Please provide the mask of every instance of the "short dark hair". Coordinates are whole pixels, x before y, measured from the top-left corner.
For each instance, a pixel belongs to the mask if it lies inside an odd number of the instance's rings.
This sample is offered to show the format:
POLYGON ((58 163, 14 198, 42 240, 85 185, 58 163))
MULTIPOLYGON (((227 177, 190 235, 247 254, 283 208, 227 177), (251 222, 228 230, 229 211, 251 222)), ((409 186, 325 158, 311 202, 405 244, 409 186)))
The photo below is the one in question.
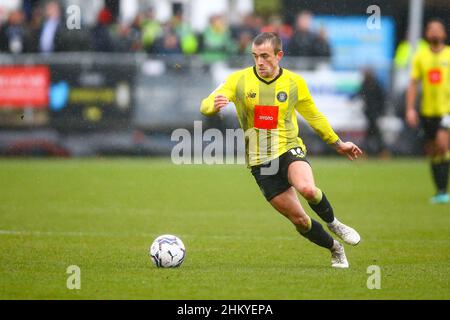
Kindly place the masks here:
POLYGON ((282 43, 280 38, 277 33, 271 32, 265 32, 258 34, 253 40, 253 44, 257 45, 261 45, 266 42, 270 42, 270 43, 274 49, 274 53, 276 54, 281 51, 282 51, 282 43))
POLYGON ((437 17, 434 17, 430 19, 427 22, 426 27, 427 27, 432 23, 438 23, 442 25, 444 29, 446 29, 445 22, 441 19, 437 17))

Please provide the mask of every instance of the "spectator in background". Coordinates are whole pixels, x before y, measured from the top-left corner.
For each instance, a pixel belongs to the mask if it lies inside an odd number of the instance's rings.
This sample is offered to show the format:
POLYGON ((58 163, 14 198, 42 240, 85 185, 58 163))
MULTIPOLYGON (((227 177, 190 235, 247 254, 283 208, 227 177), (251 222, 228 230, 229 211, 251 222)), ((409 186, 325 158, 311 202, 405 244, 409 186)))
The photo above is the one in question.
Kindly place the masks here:
POLYGON ((23 13, 24 11, 25 19, 26 21, 30 21, 32 18, 33 13, 38 4, 38 1, 34 0, 23 0, 23 13))
POLYGON ((48 53, 56 51, 60 51, 58 40, 61 35, 63 27, 61 21, 61 7, 57 1, 50 1, 45 4, 45 18, 39 30, 37 39, 39 40, 38 47, 38 51, 44 53, 48 53))
POLYGON ((162 33, 162 29, 160 24, 155 18, 154 8, 148 8, 144 13, 141 18, 140 24, 141 30, 141 39, 143 46, 144 50, 149 53, 154 53, 154 45, 157 38, 161 37, 162 33))
POLYGON ((0 27, 0 51, 12 53, 21 53, 29 51, 30 36, 26 27, 24 23, 24 14, 21 10, 11 11, 7 23, 0 27))
POLYGON ((260 32, 260 26, 258 27, 255 22, 256 22, 256 17, 253 15, 246 15, 243 19, 241 24, 239 24, 231 28, 231 33, 232 37, 237 43, 237 54, 243 55, 251 53, 251 47, 253 38, 260 32))
POLYGON ((331 55, 331 50, 327 37, 326 29, 322 26, 317 34, 316 40, 314 43, 314 55, 320 57, 330 57, 331 55))
POLYGON ((293 30, 291 26, 287 24, 284 24, 280 16, 273 16, 269 18, 269 24, 265 26, 262 28, 261 32, 275 32, 280 38, 281 39, 283 48, 288 48, 289 46, 290 41, 293 35, 293 30))
POLYGON ((225 23, 223 19, 220 15, 215 15, 210 18, 210 22, 205 30, 202 35, 202 44, 203 58, 205 62, 210 63, 214 62, 223 61, 227 59, 230 53, 234 52, 233 44, 230 31, 228 27, 225 23))
POLYGON ((163 32, 162 36, 155 41, 155 53, 164 55, 167 54, 181 54, 182 52, 179 38, 172 26, 168 23, 163 26, 163 32))
POLYGON ((244 17, 241 30, 243 29, 247 31, 251 32, 253 38, 257 36, 260 33, 264 23, 261 17, 255 14, 249 14, 244 17))
POLYGON ((311 29, 312 14, 308 11, 303 11, 297 16, 294 34, 290 42, 288 49, 289 54, 295 56, 318 57, 328 57, 332 54, 327 40, 325 30, 323 29, 316 35, 311 29))
POLYGON ((129 52, 138 51, 140 47, 140 34, 138 30, 134 27, 124 22, 118 24, 114 33, 113 41, 114 45, 114 51, 127 53, 129 52))
POLYGON ((309 11, 303 11, 298 15, 296 19, 295 30, 288 49, 289 54, 295 56, 314 56, 314 45, 315 37, 314 33, 310 30, 312 15, 309 11))
POLYGON ((364 148, 368 154, 378 154, 385 150, 385 145, 377 123, 380 116, 384 113, 385 105, 385 93, 380 83, 371 69, 364 69, 363 74, 364 78, 360 89, 353 97, 359 96, 363 101, 363 110, 366 118, 367 124, 366 136, 364 142, 365 147, 364 148))
POLYGON ((250 15, 245 15, 242 20, 242 23, 236 25, 230 28, 231 35, 233 39, 239 39, 241 33, 251 34, 252 40, 256 35, 260 33, 262 25, 257 25, 258 21, 255 15, 248 14, 250 15))
POLYGON ((110 52, 114 51, 114 46, 112 38, 110 32, 110 27, 113 21, 113 16, 109 9, 105 7, 99 13, 97 19, 97 23, 92 30, 91 33, 92 42, 94 51, 101 52, 110 52))
POLYGON ((141 20, 142 16, 138 14, 134 18, 132 23, 130 27, 130 36, 132 40, 131 52, 132 51, 137 52, 143 50, 142 37, 141 20))
POLYGON ((31 18, 28 23, 29 33, 32 36, 30 40, 31 44, 30 43, 31 49, 32 51, 37 52, 38 50, 38 46, 37 41, 39 40, 35 37, 40 34, 41 27, 44 19, 44 15, 42 6, 35 6, 32 11, 31 14, 31 18))
POLYGON ((252 33, 249 31, 243 31, 238 34, 237 45, 237 54, 242 55, 251 54, 252 42, 254 37, 252 33))
POLYGON ((36 8, 33 14, 33 19, 31 23, 31 29, 33 30, 32 37, 34 42, 32 51, 44 53, 61 52, 88 51, 92 49, 92 44, 90 30, 82 27, 77 29, 68 29, 63 18, 63 11, 58 1, 50 0, 44 4, 44 18, 39 17, 41 10, 36 8))
POLYGON ((199 45, 198 40, 192 29, 188 23, 184 22, 183 17, 183 12, 181 7, 176 9, 173 17, 170 22, 172 27, 177 35, 180 42, 180 46, 183 54, 188 55, 195 54, 198 50, 199 45))
POLYGON ((264 21, 262 17, 263 16, 257 15, 253 15, 250 17, 252 17, 251 21, 251 25, 256 32, 255 36, 260 33, 262 28, 264 25, 264 21))
POLYGON ((190 27, 186 27, 188 28, 183 28, 178 35, 179 35, 181 44, 182 53, 186 55, 190 55, 195 54, 198 50, 199 46, 199 42, 196 35, 190 27))

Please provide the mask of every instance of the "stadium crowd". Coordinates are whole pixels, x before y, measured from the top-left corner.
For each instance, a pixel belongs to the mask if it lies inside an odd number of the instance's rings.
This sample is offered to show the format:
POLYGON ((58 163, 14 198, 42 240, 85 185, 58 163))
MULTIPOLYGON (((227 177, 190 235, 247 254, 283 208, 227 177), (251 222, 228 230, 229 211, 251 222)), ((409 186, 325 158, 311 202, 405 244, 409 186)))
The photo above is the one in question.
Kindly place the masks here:
POLYGON ((211 17, 208 26, 200 33, 194 31, 183 20, 181 10, 176 11, 168 22, 161 23, 155 19, 154 9, 150 8, 139 13, 130 24, 119 21, 107 7, 101 9, 98 14, 96 24, 91 27, 82 26, 79 30, 69 30, 66 26, 63 8, 55 1, 50 1, 40 6, 36 6, 29 15, 21 9, 10 12, 6 20, 0 26, 0 52, 4 52, 16 54, 23 53, 44 53, 70 51, 123 52, 146 52, 150 54, 201 54, 207 62, 220 61, 233 54, 244 54, 249 52, 252 39, 260 32, 274 31, 278 33, 282 39, 285 50, 290 55, 301 56, 330 57, 331 53, 325 30, 313 31, 311 25, 313 15, 306 11, 299 13, 293 25, 285 23, 280 16, 275 16, 265 19, 255 14, 246 16, 242 20, 240 24, 230 26, 226 21, 223 16, 217 15, 211 17))

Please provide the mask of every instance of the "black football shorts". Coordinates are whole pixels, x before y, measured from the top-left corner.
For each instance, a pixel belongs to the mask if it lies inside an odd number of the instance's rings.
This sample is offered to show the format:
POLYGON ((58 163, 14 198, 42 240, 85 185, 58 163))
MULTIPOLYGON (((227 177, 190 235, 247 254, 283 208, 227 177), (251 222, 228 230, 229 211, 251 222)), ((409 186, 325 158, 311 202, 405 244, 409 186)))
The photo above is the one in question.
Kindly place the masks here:
POLYGON ((251 171, 259 187, 267 201, 269 201, 276 196, 290 188, 291 186, 288 180, 288 168, 291 163, 297 161, 303 161, 309 163, 304 152, 300 147, 296 147, 289 150, 283 154, 278 158, 263 164, 251 167, 251 171), (272 162, 277 160, 279 161, 278 167, 272 162), (279 170, 272 170, 277 168, 279 170))
POLYGON ((442 119, 442 117, 429 117, 421 116, 420 118, 422 135, 425 140, 434 140, 436 137, 438 131, 441 127, 442 119))

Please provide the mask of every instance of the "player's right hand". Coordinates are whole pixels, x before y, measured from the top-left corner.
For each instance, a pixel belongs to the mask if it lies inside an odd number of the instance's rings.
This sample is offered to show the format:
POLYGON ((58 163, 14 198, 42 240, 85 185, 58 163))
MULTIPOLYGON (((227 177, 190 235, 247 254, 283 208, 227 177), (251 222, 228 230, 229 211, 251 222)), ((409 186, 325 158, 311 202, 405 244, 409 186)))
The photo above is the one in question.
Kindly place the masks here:
POLYGON ((229 101, 225 96, 221 95, 216 95, 214 101, 214 108, 216 112, 218 112, 229 103, 229 101))
POLYGON ((417 127, 419 122, 419 118, 416 110, 412 108, 408 108, 406 112, 406 121, 409 127, 415 128, 417 127))
POLYGON ((345 155, 349 158, 348 159, 352 161, 356 159, 363 154, 362 150, 355 144, 351 142, 343 142, 339 139, 335 144, 336 151, 340 154, 345 155))

